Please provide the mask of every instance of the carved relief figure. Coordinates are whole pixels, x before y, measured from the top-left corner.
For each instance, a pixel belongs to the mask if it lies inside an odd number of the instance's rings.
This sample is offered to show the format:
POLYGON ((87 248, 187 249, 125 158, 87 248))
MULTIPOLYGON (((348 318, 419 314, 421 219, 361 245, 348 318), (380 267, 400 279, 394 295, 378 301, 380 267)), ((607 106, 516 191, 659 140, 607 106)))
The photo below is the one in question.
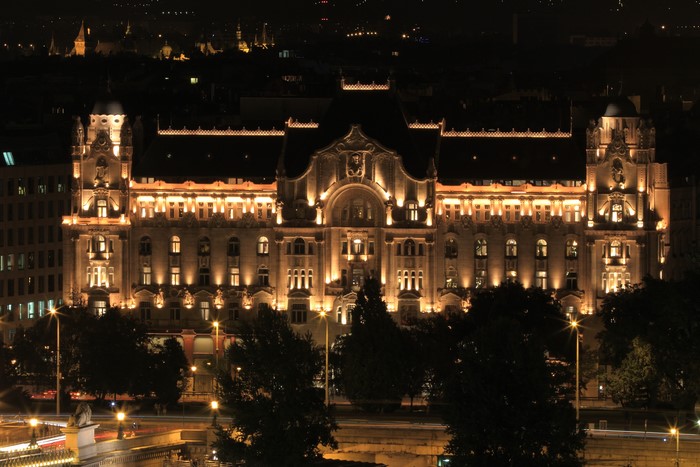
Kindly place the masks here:
POLYGON ((103 184, 108 176, 108 165, 104 157, 100 157, 97 162, 96 167, 96 175, 94 181, 96 185, 103 184))
POLYGON ((624 184, 625 180, 624 172, 622 163, 620 159, 614 159, 611 168, 612 175, 613 181, 619 185, 624 184))
POLYGON ((363 176, 363 154, 356 152, 348 157, 347 168, 347 175, 359 177, 363 176))

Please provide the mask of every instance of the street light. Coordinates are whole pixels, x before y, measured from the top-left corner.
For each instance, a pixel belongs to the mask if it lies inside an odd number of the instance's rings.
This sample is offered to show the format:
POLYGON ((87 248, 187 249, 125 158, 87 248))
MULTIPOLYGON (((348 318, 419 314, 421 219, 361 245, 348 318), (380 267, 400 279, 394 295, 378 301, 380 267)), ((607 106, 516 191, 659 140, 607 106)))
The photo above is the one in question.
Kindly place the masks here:
POLYGON ((121 440, 124 439, 123 420, 124 422, 125 416, 125 412, 121 411, 117 413, 118 426, 117 439, 121 440))
POLYGON ((212 427, 216 427, 217 425, 217 411, 219 407, 219 405, 218 401, 214 400, 215 401, 211 401, 212 417, 212 427))
POLYGON ((325 324, 325 396, 324 403, 328 408, 329 404, 329 329, 327 312, 324 310, 319 311, 319 316, 324 320, 325 324))
POLYGON ((675 466, 678 467, 680 466, 679 459, 679 447, 680 429, 676 428, 677 427, 672 427, 670 430, 671 435, 676 437, 676 451, 675 466))
POLYGON ((54 308, 50 309, 50 314, 56 318, 56 341, 57 339, 56 348, 56 416, 60 415, 60 323, 58 310, 54 308))
POLYGON ((197 366, 194 365, 190 367, 192 374, 192 393, 194 397, 195 392, 196 380, 196 376, 197 366))
POLYGON ((219 328, 220 324, 219 321, 214 321, 213 325, 215 329, 215 363, 216 369, 218 369, 219 351, 219 328))
POLYGON ((36 418, 32 418, 29 420, 30 428, 31 426, 31 431, 30 435, 31 437, 29 446, 32 447, 38 447, 37 440, 36 428, 38 424, 38 420, 36 418))
POLYGON ((575 397, 576 419, 577 423, 579 422, 580 408, 580 391, 579 387, 580 383, 579 362, 579 350, 580 344, 579 323, 575 320, 571 320, 571 326, 576 332, 576 368, 575 397))

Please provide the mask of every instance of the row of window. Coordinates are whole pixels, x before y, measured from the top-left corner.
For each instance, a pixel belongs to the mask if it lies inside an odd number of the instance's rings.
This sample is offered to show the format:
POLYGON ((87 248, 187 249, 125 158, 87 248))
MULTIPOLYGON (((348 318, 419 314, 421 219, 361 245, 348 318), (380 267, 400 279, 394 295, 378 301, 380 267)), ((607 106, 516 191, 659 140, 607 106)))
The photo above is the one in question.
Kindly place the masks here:
POLYGON ((61 267, 63 264, 63 256, 62 249, 53 250, 12 254, 0 255, 0 272, 26 269, 29 270, 36 268, 40 269, 46 267, 52 268, 56 266, 61 267))
MULTIPOLYGON (((477 239, 474 243, 474 253, 476 258, 488 258, 488 241, 485 239, 477 239)), ((444 253, 446 258, 458 258, 458 245, 455 239, 450 238, 446 240, 444 253)), ((539 259, 546 259, 548 256, 548 242, 543 239, 537 239, 535 246, 535 257, 539 259)), ((567 259, 574 259, 578 258, 578 241, 571 239, 566 241, 565 253, 567 259)), ((518 254, 518 242, 514 239, 507 239, 505 245, 505 256, 508 258, 517 258, 518 254)))
POLYGON ((10 221, 19 220, 17 221, 50 218, 59 217, 63 216, 65 208, 65 203, 63 199, 52 200, 33 202, 0 204, 0 221, 10 221))
POLYGON ((38 194, 47 194, 56 192, 61 193, 66 192, 67 186, 67 177, 59 176, 48 176, 46 177, 33 177, 10 179, 4 181, 0 179, 0 196, 22 196, 38 194))
POLYGON ((44 293, 49 292, 62 291, 63 276, 60 272, 58 275, 51 274, 44 276, 42 275, 17 278, 0 279, 0 297, 8 297, 30 295, 37 293, 44 293))
MULTIPOLYGON (((12 318, 16 320, 22 320, 40 318, 47 314, 53 308, 62 306, 63 302, 60 298, 56 300, 52 299, 33 301, 23 303, 0 305, 0 317, 12 313, 16 313, 12 318)), ((15 329, 10 329, 11 333, 15 329)))
MULTIPOLYGON (((550 222, 552 217, 550 204, 534 204, 531 216, 533 221, 537 223, 545 223, 550 222)), ((491 204, 473 204, 473 218, 475 222, 490 221, 493 214, 491 204)), ((521 205, 504 205, 502 209, 502 213, 501 217, 504 222, 519 222, 522 216, 521 205)), ((563 207, 562 218, 564 222, 580 222, 581 218, 580 210, 580 206, 576 205, 566 205, 563 207)), ((461 219, 461 208, 460 204, 443 204, 443 215, 446 221, 461 219)))
MULTIPOLYGON (((211 218, 215 214, 221 213, 230 220, 242 218, 246 211, 242 205, 237 203, 226 203, 225 207, 218 208, 214 202, 203 202, 189 203, 187 207, 184 202, 168 202, 164 211, 166 215, 169 219, 181 219, 186 213, 191 212, 199 219, 204 220, 211 218)), ((251 211, 259 221, 268 221, 272 219, 273 209, 272 203, 255 203, 251 211)), ((155 213, 159 212, 155 205, 155 202, 140 202, 140 217, 146 219, 155 217, 155 213)))
POLYGON ((15 229, 9 228, 5 230, 0 229, 0 247, 12 247, 16 245, 20 246, 27 245, 32 245, 36 243, 41 244, 45 243, 62 242, 63 238, 63 234, 62 229, 58 228, 53 225, 39 225, 32 227, 19 227, 15 229))
MULTIPOLYGON (((460 287, 457 269, 453 267, 448 267, 445 276, 445 288, 456 288, 460 287)), ((474 288, 483 288, 488 287, 487 276, 487 271, 484 269, 475 269, 474 284, 474 288)), ((535 272, 535 286, 543 289, 547 289, 549 285, 547 280, 548 275, 546 270, 539 270, 535 272)), ((566 276, 565 288, 569 290, 578 290, 578 285, 577 280, 578 276, 576 272, 568 272, 566 276)), ((518 281, 518 275, 516 270, 505 270, 505 282, 514 282, 518 281)))

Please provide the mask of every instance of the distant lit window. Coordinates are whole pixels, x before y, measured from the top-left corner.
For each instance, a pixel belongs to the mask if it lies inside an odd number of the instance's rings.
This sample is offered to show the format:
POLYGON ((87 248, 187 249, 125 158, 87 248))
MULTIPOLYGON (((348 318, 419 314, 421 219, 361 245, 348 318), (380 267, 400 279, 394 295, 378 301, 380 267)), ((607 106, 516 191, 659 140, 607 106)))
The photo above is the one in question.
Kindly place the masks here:
POLYGON ((190 77, 190 84, 194 85, 199 83, 199 78, 197 77, 190 77))
POLYGON ((546 259, 548 255, 548 251, 547 244, 546 240, 542 239, 538 239, 536 243, 536 258, 541 259, 546 259))
POLYGON ((570 239, 566 241, 566 255, 567 259, 576 259, 578 256, 578 244, 576 240, 570 239))
POLYGON ((260 237, 257 244, 257 254, 260 255, 269 255, 269 242, 267 238, 265 237, 260 237))
POLYGON ((14 157, 11 151, 4 151, 3 154, 4 160, 6 165, 9 166, 14 166, 15 164, 14 157))
POLYGON ((506 249, 505 253, 506 257, 510 258, 514 258, 517 257, 517 241, 514 239, 508 239, 506 242, 506 249))
POLYGON ((478 258, 486 258, 488 255, 487 240, 483 239, 478 239, 475 243, 475 256, 478 258))

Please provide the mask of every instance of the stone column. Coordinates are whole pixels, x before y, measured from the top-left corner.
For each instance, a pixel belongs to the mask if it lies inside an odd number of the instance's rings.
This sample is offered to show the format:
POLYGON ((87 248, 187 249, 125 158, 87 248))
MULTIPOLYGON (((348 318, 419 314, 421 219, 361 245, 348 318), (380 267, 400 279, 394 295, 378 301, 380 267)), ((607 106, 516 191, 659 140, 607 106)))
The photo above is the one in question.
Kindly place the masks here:
POLYGON ((94 432, 101 425, 97 424, 92 424, 81 426, 68 426, 60 430, 66 435, 65 444, 65 448, 70 450, 74 455, 73 464, 82 464, 85 460, 96 456, 97 451, 94 432))

